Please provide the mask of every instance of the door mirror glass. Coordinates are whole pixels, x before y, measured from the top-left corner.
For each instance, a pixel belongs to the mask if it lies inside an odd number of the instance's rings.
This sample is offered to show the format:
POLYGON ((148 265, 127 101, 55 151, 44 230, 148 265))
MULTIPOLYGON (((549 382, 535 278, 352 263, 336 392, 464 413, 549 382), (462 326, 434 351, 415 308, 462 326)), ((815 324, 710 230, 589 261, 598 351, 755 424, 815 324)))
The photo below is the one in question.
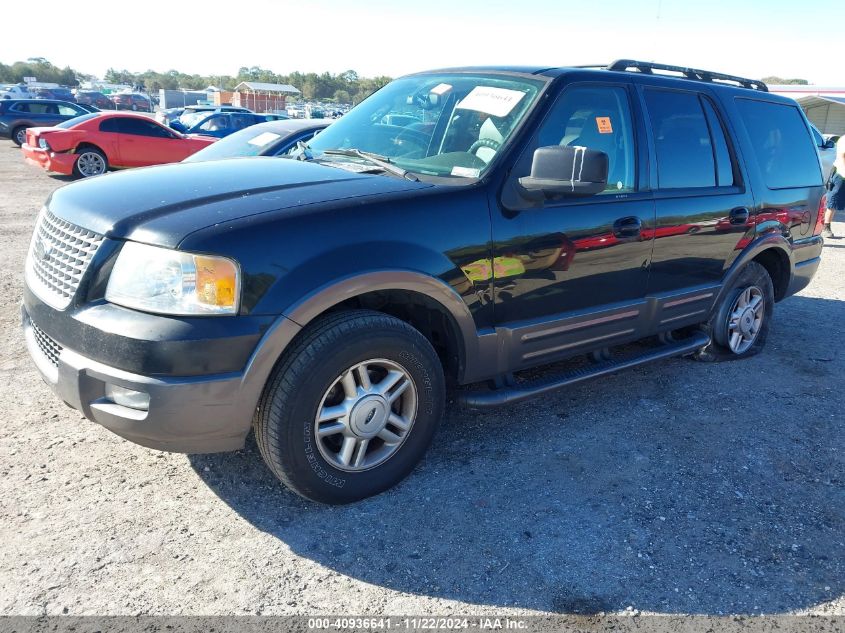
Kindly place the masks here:
POLYGON ((587 196, 596 194, 605 190, 608 176, 608 156, 604 152, 579 146, 566 146, 555 145, 537 148, 534 153, 530 176, 518 178, 527 198, 534 200, 554 196, 587 196))

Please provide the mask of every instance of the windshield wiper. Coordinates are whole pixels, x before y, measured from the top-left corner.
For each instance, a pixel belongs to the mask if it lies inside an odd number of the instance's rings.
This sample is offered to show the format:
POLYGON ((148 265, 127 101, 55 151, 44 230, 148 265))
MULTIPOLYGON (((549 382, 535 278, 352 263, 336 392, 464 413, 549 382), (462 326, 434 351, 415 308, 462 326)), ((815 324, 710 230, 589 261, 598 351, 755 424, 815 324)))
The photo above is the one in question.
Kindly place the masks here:
POLYGON ((353 148, 347 149, 329 149, 322 152, 324 154, 333 155, 337 155, 360 158, 378 167, 387 172, 412 181, 419 181, 419 178, 412 173, 392 163, 388 157, 368 152, 353 148))

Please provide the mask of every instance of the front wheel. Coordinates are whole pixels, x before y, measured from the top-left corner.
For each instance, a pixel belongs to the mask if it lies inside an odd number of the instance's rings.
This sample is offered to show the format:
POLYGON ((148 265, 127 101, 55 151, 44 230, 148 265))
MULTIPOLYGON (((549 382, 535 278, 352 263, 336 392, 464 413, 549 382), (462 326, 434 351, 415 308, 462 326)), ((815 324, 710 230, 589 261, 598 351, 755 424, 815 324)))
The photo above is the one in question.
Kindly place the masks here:
POLYGON ((774 290, 772 280, 765 267, 756 262, 750 262, 742 270, 726 292, 717 310, 707 325, 712 337, 711 343, 697 354, 696 358, 703 361, 730 360, 745 358, 756 354, 764 347, 774 306, 774 290))
POLYGON ((352 502, 383 492, 407 476, 423 456, 434 435, 443 412, 445 388, 443 373, 437 354, 424 336, 403 321, 381 313, 362 310, 351 310, 328 315, 310 326, 280 361, 266 387, 257 410, 254 423, 258 448, 273 473, 293 491, 311 500, 331 504, 352 502))

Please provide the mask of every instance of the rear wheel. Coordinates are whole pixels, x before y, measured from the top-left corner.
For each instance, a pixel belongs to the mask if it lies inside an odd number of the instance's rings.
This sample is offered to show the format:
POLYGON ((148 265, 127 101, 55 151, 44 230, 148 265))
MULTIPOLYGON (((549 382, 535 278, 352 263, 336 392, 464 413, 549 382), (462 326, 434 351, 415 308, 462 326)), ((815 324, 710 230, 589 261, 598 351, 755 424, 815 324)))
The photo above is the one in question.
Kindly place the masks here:
POLYGON ((92 147, 85 147, 80 149, 78 156, 73 168, 74 175, 79 178, 86 178, 102 174, 106 172, 108 168, 108 162, 105 156, 99 149, 92 147))
POLYGON ((764 266, 756 262, 750 262, 745 266, 724 296, 716 312, 707 325, 712 339, 711 343, 696 355, 697 360, 707 361, 740 359, 755 355, 764 347, 774 306, 774 290, 772 280, 764 266))
POLYGON ((19 126, 13 130, 11 136, 12 140, 16 145, 21 146, 26 142, 26 128, 23 126, 19 126))
POLYGON ((354 310, 328 315, 309 327, 281 360, 266 387, 254 419, 257 444, 269 467, 290 489, 307 498, 323 503, 338 504, 360 500, 388 489, 407 476, 423 456, 437 428, 444 406, 444 377, 438 357, 428 341, 413 327, 389 315, 363 310, 354 310))

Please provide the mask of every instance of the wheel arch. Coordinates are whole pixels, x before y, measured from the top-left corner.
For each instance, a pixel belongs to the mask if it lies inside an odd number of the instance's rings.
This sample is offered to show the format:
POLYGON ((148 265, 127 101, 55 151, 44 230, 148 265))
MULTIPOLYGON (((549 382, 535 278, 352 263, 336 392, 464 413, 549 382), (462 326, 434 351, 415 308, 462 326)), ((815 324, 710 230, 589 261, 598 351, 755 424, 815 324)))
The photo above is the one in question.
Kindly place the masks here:
POLYGON ((790 242, 780 234, 767 234, 759 237, 746 247, 736 258, 724 274, 720 291, 714 301, 713 305, 718 306, 736 277, 740 274, 745 265, 753 260, 764 266, 772 279, 775 290, 775 300, 779 301, 785 297, 792 277, 792 248, 790 242))
POLYGON ((356 274, 325 285, 313 291, 285 310, 285 316, 303 328, 323 314, 347 308, 368 308, 394 316, 420 330, 438 351, 446 369, 456 381, 462 382, 466 376, 474 374, 479 352, 479 337, 471 312, 458 293, 444 282, 434 277, 414 271, 400 270, 382 270, 356 274))

